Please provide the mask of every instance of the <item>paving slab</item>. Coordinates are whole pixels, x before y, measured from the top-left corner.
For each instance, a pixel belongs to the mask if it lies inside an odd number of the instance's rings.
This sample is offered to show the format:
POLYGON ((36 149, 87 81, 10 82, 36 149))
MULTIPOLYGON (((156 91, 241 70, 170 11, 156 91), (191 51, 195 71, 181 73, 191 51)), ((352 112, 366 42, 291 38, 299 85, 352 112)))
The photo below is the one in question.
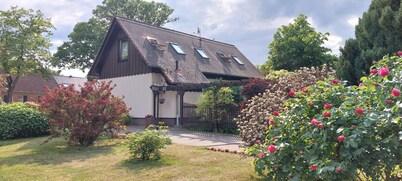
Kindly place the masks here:
MULTIPOLYGON (((187 129, 172 127, 174 128, 169 128, 168 133, 174 143, 185 145, 196 146, 200 146, 208 148, 227 149, 230 151, 241 151, 240 147, 243 143, 240 137, 236 135, 224 134, 218 133, 202 132, 186 130, 187 129)), ((136 126, 128 126, 128 131, 136 132, 140 131, 144 131, 144 127, 136 126)))

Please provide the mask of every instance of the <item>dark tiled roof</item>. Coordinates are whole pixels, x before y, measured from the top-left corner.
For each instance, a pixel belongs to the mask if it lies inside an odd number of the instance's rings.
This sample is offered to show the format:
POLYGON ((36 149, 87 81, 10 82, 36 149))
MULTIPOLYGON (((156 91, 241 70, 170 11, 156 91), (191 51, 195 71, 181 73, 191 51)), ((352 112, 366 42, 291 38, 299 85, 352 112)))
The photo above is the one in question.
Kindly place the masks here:
POLYGON ((44 87, 46 86, 51 89, 57 88, 58 86, 56 82, 52 76, 49 76, 51 77, 45 79, 42 75, 26 75, 28 76, 19 77, 15 86, 14 91, 15 92, 34 93, 44 93, 44 87))
MULTIPOLYGON (((115 17, 112 22, 111 27, 116 23, 120 26, 140 53, 145 58, 146 62, 150 67, 161 68, 163 73, 170 83, 210 83, 205 75, 206 74, 229 76, 243 78, 262 77, 254 65, 233 45, 216 41, 203 38, 169 29, 149 25, 135 21, 119 17, 115 17), (227 56, 235 56, 241 59, 244 65, 239 64, 231 58, 230 63, 218 56, 216 52, 221 52, 227 56), (157 50, 147 39, 147 37, 155 38, 161 44, 166 45, 163 51, 157 50), (177 54, 169 43, 178 43, 186 54, 184 55, 177 54), (203 59, 194 48, 201 47, 210 59, 203 59), (176 71, 176 60, 178 64, 179 71, 176 71)), ((98 66, 97 58, 93 66, 98 66)), ((92 67, 90 73, 94 67, 92 67)))

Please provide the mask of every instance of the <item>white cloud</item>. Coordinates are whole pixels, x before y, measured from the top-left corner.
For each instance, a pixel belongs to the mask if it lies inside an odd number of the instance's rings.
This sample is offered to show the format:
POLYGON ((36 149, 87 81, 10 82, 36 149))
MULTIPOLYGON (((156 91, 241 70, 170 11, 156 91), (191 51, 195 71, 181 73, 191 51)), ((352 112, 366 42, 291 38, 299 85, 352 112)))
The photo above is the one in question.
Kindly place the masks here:
POLYGON ((356 16, 352 16, 347 19, 347 22, 350 26, 355 27, 358 23, 359 19, 360 18, 356 16))
POLYGON ((60 74, 66 76, 81 77, 86 77, 87 73, 88 75, 89 69, 86 69, 84 72, 78 69, 70 69, 68 70, 62 70, 60 74))
POLYGON ((338 55, 340 54, 339 47, 341 47, 343 42, 343 41, 342 37, 334 35, 330 35, 328 38, 328 40, 324 42, 324 47, 330 48, 332 52, 332 54, 338 55))
POLYGON ((292 22, 295 19, 292 17, 278 17, 274 19, 262 19, 250 21, 244 26, 245 31, 246 30, 263 30, 276 29, 283 25, 286 25, 292 22))

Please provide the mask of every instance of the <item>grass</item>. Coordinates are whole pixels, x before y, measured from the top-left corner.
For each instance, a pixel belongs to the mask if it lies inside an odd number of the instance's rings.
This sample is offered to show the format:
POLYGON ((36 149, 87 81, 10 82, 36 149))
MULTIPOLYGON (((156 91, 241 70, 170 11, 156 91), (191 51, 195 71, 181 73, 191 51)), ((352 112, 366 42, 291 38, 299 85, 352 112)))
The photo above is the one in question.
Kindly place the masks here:
POLYGON ((48 143, 42 144, 47 138, 42 137, 38 138, 21 139, 5 141, 0 141, 0 180, 256 180, 261 179, 255 173, 251 164, 252 158, 242 158, 241 156, 227 153, 215 152, 209 151, 199 147, 195 147, 173 144, 162 150, 162 159, 157 161, 129 161, 129 157, 128 150, 121 140, 114 140, 106 139, 99 141, 93 146, 85 148, 77 147, 68 147, 66 141, 62 139, 54 139, 48 143))

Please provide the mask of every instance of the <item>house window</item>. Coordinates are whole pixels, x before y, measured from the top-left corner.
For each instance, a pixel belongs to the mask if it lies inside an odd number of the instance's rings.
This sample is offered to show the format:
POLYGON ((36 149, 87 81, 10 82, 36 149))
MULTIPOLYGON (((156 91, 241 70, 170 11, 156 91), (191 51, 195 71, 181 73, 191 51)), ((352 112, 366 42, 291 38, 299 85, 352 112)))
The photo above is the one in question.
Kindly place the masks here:
POLYGON ((202 58, 207 59, 209 58, 205 53, 203 50, 204 49, 199 48, 195 48, 195 49, 202 58))
POLYGON ((170 43, 170 44, 176 52, 176 53, 185 55, 184 51, 182 50, 179 44, 175 43, 170 43))
POLYGON ((127 39, 123 39, 119 41, 119 61, 124 61, 128 60, 128 43, 127 39))
POLYGON ((27 102, 28 100, 28 96, 25 96, 24 94, 22 102, 27 102))
POLYGON ((234 56, 231 57, 239 64, 241 65, 245 65, 244 64, 238 57, 234 56))

